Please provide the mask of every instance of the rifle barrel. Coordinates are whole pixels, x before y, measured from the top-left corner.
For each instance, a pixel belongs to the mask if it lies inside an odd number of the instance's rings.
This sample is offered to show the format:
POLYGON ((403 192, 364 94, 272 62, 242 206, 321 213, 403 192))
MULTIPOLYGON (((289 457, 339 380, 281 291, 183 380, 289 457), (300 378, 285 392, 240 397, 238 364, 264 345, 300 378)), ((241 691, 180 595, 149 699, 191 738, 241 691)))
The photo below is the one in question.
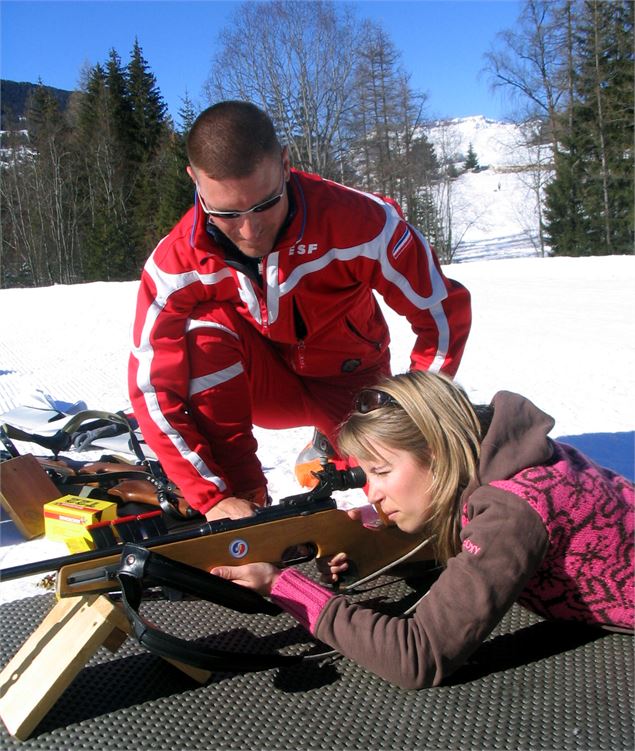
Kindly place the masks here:
MULTIPOLYGON (((117 545, 48 559, 19 565, 0 570, 0 582, 7 581, 36 574, 58 570, 66 565, 85 562, 112 555, 118 555, 123 547, 122 543, 117 545)), ((178 541, 196 538, 210 533, 208 523, 195 528, 173 534, 161 535, 134 543, 144 547, 153 547, 168 542, 178 541)))

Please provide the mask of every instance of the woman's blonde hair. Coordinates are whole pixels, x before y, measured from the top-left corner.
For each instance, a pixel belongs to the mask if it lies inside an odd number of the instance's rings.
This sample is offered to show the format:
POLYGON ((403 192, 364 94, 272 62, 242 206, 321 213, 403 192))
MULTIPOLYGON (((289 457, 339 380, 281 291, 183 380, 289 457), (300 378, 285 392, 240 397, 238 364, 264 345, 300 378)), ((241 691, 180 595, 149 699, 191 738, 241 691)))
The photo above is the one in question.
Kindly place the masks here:
POLYGON ((371 443, 377 441, 390 448, 409 452, 424 466, 430 469, 432 477, 430 514, 428 522, 428 531, 434 538, 435 552, 438 560, 445 563, 459 549, 459 499, 461 493, 476 474, 481 438, 481 427, 475 412, 464 391, 447 377, 423 371, 414 371, 384 379, 375 388, 389 395, 392 401, 364 414, 354 411, 340 428, 338 439, 340 454, 371 462, 379 458, 371 443))

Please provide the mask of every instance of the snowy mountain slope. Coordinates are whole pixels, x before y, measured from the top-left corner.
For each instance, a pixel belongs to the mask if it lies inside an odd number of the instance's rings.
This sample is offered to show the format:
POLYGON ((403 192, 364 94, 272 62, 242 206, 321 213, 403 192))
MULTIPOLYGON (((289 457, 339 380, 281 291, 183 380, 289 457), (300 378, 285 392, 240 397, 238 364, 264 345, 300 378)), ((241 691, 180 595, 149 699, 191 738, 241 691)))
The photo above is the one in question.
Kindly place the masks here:
POLYGON ((480 165, 479 171, 462 172, 449 186, 451 193, 453 244, 460 243, 454 259, 458 262, 486 259, 532 256, 540 254, 538 238, 538 209, 535 186, 537 179, 545 180, 549 173, 542 166, 543 174, 535 172, 534 164, 544 164, 548 156, 546 147, 525 147, 522 128, 516 124, 490 120, 480 116, 437 122, 426 132, 440 160, 453 162, 460 172, 471 144, 480 165))
POLYGON ((517 124, 487 119, 481 115, 435 122, 426 133, 437 151, 450 157, 457 163, 465 160, 471 143, 481 167, 489 167, 501 170, 519 167, 530 163, 532 154, 522 146, 523 140, 521 129, 517 124))

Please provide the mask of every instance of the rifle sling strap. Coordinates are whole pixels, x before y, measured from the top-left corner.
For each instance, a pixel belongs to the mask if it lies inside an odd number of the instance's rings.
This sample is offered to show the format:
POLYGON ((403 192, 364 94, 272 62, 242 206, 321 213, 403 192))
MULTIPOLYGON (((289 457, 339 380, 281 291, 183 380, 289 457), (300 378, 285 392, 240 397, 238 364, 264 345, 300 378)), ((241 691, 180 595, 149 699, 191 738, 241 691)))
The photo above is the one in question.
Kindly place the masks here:
POLYGON ((117 576, 121 587, 123 605, 137 641, 150 652, 164 658, 176 660, 195 667, 218 671, 241 672, 263 670, 295 664, 304 659, 303 655, 285 655, 232 652, 216 649, 177 637, 157 629, 139 614, 144 585, 163 586, 176 589, 199 598, 245 613, 262 613, 276 615, 281 612, 280 608, 253 591, 196 568, 165 557, 141 546, 126 543, 123 548, 121 561, 117 576))

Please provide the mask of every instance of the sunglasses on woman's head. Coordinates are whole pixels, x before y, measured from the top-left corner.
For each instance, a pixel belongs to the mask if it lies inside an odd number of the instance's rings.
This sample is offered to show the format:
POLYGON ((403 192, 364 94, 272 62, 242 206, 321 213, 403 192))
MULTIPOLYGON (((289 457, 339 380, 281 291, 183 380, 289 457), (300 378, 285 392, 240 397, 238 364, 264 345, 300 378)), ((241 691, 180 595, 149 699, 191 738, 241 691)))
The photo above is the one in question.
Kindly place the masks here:
POLYGON ((398 406, 397 401, 387 393, 377 389, 363 389, 359 394, 355 403, 355 410, 361 414, 366 414, 386 405, 398 406))

